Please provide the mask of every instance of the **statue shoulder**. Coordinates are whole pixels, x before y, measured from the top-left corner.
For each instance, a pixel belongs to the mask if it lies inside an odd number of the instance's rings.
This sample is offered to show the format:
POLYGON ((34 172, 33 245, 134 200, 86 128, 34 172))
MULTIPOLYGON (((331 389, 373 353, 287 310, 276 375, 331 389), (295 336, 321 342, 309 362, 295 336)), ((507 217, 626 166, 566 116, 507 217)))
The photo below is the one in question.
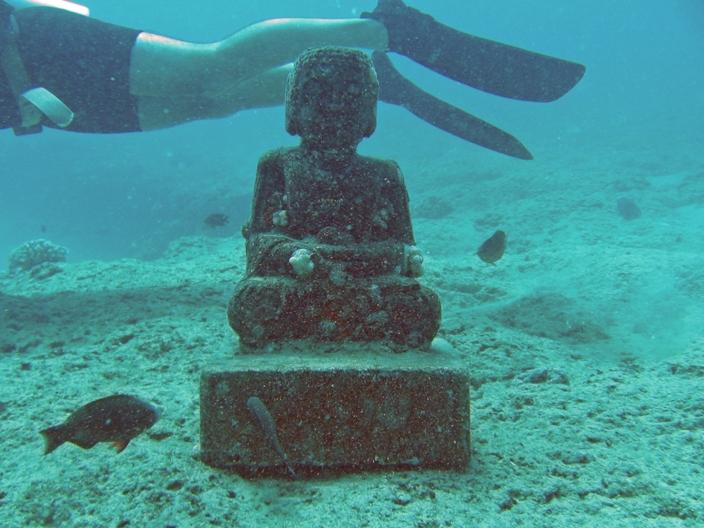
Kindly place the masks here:
POLYGON ((364 169, 368 174, 373 174, 381 181, 385 187, 402 187, 405 185, 403 175, 397 162, 390 160, 367 157, 360 157, 363 164, 365 165, 364 169))
POLYGON ((276 182, 276 184, 282 185, 284 176, 284 167, 289 163, 296 154, 297 148, 280 148, 265 153, 259 160, 257 167, 257 179, 260 184, 266 185, 265 182, 276 182))
POLYGON ((258 164, 258 169, 275 168, 273 167, 279 166, 286 162, 297 149, 289 147, 287 148, 280 148, 269 151, 260 157, 258 164))

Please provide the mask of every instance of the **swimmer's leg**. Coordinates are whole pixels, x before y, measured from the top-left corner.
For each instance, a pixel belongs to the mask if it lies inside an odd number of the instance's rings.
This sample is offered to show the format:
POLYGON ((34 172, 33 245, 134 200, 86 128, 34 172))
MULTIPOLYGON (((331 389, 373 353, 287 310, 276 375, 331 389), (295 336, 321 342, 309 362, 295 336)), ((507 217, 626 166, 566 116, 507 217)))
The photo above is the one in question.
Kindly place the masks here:
POLYGON ((140 126, 143 131, 165 128, 196 120, 226 117, 243 110, 283 105, 286 80, 293 65, 289 64, 265 72, 258 76, 246 80, 217 92, 207 92, 197 96, 174 96, 168 97, 142 96, 138 97, 138 113, 140 126))
POLYGON ((379 100, 400 106, 432 125, 467 141, 506 155, 525 160, 532 159, 532 155, 520 141, 510 134, 426 92, 401 75, 394 67, 385 53, 375 51, 372 55, 380 86, 379 100))
MULTIPOLYGON (((170 127, 193 120, 227 117, 242 110, 282 105, 284 101, 286 80, 294 65, 289 64, 268 71, 263 74, 217 92, 209 92, 197 97, 182 96, 166 97, 138 97, 138 114, 141 129, 145 131, 170 127)), ((380 100, 403 107, 427 122, 457 137, 507 155, 523 159, 532 159, 531 155, 519 141, 509 134, 421 90, 399 74, 383 52, 374 52, 373 59, 380 85, 380 100)))
POLYGON ((385 28, 380 22, 369 19, 273 19, 252 25, 219 42, 204 44, 185 42, 149 33, 140 34, 133 49, 130 66, 130 92, 138 97, 198 96, 207 93, 222 92, 246 80, 254 78, 274 68, 293 62, 299 54, 307 48, 334 45, 384 50, 388 45, 388 36, 385 28))

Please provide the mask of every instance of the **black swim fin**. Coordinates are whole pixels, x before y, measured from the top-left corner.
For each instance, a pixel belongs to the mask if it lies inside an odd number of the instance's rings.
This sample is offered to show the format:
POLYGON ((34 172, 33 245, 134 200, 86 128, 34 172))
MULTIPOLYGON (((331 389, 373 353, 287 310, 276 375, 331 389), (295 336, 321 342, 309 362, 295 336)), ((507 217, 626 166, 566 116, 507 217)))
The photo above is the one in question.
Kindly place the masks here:
POLYGON ((389 58, 382 52, 374 52, 372 56, 380 87, 379 100, 401 106, 427 122, 462 139, 506 155, 525 160, 533 159, 532 155, 520 141, 508 133, 437 98, 422 90, 400 74, 393 66, 389 58))
POLYGON ((513 99, 541 102, 553 101, 568 92, 583 76, 585 69, 583 65, 544 55, 461 32, 438 22, 432 17, 405 5, 402 0, 379 0, 376 9, 370 13, 363 13, 361 17, 374 19, 385 25, 389 35, 389 50, 403 55, 449 78, 486 92, 513 99))

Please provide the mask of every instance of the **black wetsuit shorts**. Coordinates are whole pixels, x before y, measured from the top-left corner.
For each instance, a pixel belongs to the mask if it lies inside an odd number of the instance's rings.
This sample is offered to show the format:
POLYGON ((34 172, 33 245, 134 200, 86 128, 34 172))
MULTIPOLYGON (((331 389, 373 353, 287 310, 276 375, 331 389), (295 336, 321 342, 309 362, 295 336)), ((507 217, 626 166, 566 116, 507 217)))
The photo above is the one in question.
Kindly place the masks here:
MULTIPOLYGON (((60 98, 75 114, 74 121, 65 129, 82 132, 105 133, 140 131, 137 110, 136 98, 129 93, 129 66, 132 49, 140 31, 113 25, 60 9, 38 7, 16 11, 15 15, 20 29, 18 47, 26 69, 34 86, 42 86, 60 98)), ((21 122, 16 103, 3 73, 0 69, 0 128, 16 126, 21 122)), ((42 124, 54 126, 46 119, 42 124)))

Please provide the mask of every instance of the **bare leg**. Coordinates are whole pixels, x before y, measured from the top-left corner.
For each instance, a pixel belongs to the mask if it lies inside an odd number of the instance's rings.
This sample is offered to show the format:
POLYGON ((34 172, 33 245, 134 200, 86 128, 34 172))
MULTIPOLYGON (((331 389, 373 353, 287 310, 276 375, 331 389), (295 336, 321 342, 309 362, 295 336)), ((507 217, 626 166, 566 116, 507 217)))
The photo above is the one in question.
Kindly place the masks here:
POLYGON ((274 19, 252 25, 219 42, 208 44, 189 43, 149 33, 140 34, 133 49, 130 65, 130 92, 137 97, 140 125, 143 130, 162 128, 193 120, 226 116, 243 109, 277 105, 283 103, 285 80, 291 64, 303 50, 312 47, 335 45, 385 50, 388 44, 388 35, 382 23, 367 19, 274 19))
POLYGON ((285 84, 292 64, 266 71, 261 75, 248 79, 221 92, 190 96, 154 97, 155 96, 138 97, 139 105, 139 119, 142 130, 151 130, 165 128, 194 120, 225 117, 246 109, 283 105, 285 84))
POLYGON ((133 50, 130 65, 130 87, 132 95, 159 97, 181 95, 197 96, 206 93, 220 93, 245 80, 256 77, 269 70, 292 62, 304 49, 328 45, 336 45, 384 50, 388 45, 388 36, 382 23, 368 19, 274 19, 252 25, 219 42, 208 44, 199 44, 180 41, 149 33, 140 34, 133 50))

